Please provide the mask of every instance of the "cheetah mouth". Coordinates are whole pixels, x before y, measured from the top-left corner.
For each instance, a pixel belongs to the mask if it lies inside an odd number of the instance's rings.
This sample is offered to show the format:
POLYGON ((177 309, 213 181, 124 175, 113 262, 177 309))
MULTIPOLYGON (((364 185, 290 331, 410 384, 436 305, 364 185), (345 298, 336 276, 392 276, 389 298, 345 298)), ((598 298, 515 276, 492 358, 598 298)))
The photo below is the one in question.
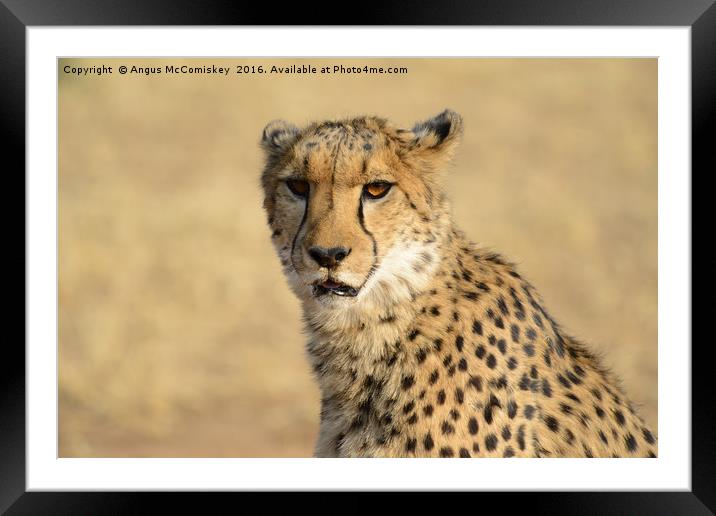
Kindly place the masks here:
POLYGON ((318 297, 326 295, 334 295, 344 297, 355 297, 358 293, 358 289, 345 284, 328 279, 313 285, 313 293, 315 297, 318 297))

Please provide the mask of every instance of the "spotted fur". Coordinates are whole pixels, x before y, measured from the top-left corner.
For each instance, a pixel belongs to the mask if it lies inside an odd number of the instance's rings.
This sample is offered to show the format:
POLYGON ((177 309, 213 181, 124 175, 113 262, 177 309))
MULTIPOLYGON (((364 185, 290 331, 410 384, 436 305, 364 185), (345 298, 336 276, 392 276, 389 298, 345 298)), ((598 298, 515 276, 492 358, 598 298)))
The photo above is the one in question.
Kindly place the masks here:
POLYGON ((269 123, 261 141, 267 157, 262 182, 272 239, 290 285, 301 302, 308 339, 307 352, 322 393, 320 432, 314 454, 321 457, 634 457, 656 456, 656 438, 624 395, 615 378, 601 366, 597 358, 560 328, 531 284, 504 257, 471 243, 452 223, 440 178, 462 134, 462 118, 449 110, 410 129, 400 129, 380 117, 366 117, 320 122, 300 129, 282 120, 269 123), (317 263, 309 250, 340 248, 348 253, 331 269, 317 263), (377 181, 393 185, 380 200, 367 197, 363 186, 377 181), (329 280, 351 288, 355 295, 341 296, 316 288, 329 280), (306 182, 309 191, 304 199, 287 187, 290 180, 306 182))

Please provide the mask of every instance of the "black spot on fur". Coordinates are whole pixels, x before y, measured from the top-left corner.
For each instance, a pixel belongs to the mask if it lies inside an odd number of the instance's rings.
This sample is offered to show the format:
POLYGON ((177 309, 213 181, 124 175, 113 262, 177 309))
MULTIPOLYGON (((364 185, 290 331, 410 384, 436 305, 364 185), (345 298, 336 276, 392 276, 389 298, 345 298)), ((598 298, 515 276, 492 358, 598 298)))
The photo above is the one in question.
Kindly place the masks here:
POLYGON ((535 411, 535 407, 531 405, 526 405, 524 409, 524 415, 526 419, 530 420, 533 418, 535 411))
POLYGON ((565 388, 569 388, 571 387, 571 383, 563 376, 561 374, 557 374, 557 379, 565 388))
POLYGON ((586 458, 593 458, 593 454, 591 450, 587 445, 583 443, 583 452, 586 458))
POLYGON ((506 352, 506 343, 505 339, 499 339, 497 342, 497 346, 499 350, 502 354, 505 354, 506 352))
POLYGON ((401 384, 403 390, 407 390, 411 388, 413 385, 415 381, 413 376, 412 375, 408 375, 403 377, 401 384))
POLYGON ((520 329, 518 325, 512 323, 511 328, 511 338, 513 342, 518 343, 519 341, 520 329))
POLYGON ((464 339, 462 335, 458 335, 457 337, 456 335, 455 344, 456 346, 458 351, 460 352, 463 350, 464 344, 464 339))
POLYGON ((501 434, 504 441, 508 441, 510 440, 512 435, 510 427, 507 425, 505 425, 502 430, 501 434))
POLYGON ((544 419, 544 421, 548 428, 553 432, 557 432, 559 428, 559 424, 557 420, 552 416, 547 415, 544 419))
POLYGON ((488 434, 485 439, 485 445, 488 451, 494 451, 496 447, 498 442, 497 437, 493 434, 488 434))
POLYGON ((565 439, 567 444, 571 445, 574 441, 575 437, 573 433, 570 429, 565 429, 565 439))
POLYGON ((519 429, 518 427, 517 437, 516 437, 519 449, 521 450, 525 450, 525 425, 520 425, 519 429))
POLYGON ((454 452, 452 448, 448 447, 442 447, 439 453, 441 458, 449 458, 454 456, 454 452))
POLYGON ((486 362, 487 366, 491 369, 494 369, 496 366, 496 360, 495 356, 491 353, 490 353, 487 358, 486 362))
POLYGON ((423 444, 426 451, 431 451, 434 447, 434 442, 432 437, 430 433, 427 433, 423 441, 423 444))
POLYGON ((437 369, 431 373, 431 374, 429 378, 429 383, 432 385, 434 385, 438 379, 439 377, 439 373, 437 369))
POLYGON ((615 419, 620 426, 624 426, 625 422, 625 418, 621 410, 617 409, 613 411, 615 419))
POLYGON ((479 335, 483 335, 483 331, 481 322, 476 320, 473 323, 472 329, 475 334, 479 335))
POLYGON ((512 419, 516 416, 517 410, 517 405, 515 401, 511 399, 508 403, 507 407, 508 411, 508 416, 511 420, 512 419))
POLYGON ((582 380, 575 375, 575 374, 570 371, 566 372, 567 377, 570 381, 576 385, 582 384, 582 380))
POLYGON ((420 349, 416 354, 416 359, 419 365, 425 361, 427 354, 425 350, 424 349, 420 349))
POLYGON ((469 385, 475 389, 476 391, 481 392, 482 390, 482 381, 480 377, 472 376, 471 376, 468 382, 468 386, 469 385))
POLYGON ((485 292, 490 292, 491 288, 484 283, 482 282, 475 282, 475 286, 479 289, 485 292))
POLYGON ((520 389, 525 391, 529 390, 530 381, 526 373, 524 373, 520 379, 519 386, 520 389))
POLYGON ((449 422, 445 421, 444 421, 441 426, 441 431, 443 435, 449 435, 453 433, 454 433, 454 428, 449 422))
POLYGON ((509 315, 509 311, 504 299, 501 295, 498 300, 498 307, 502 314, 505 316, 509 315))
POLYGON ((483 411, 483 416, 487 424, 492 424, 493 408, 501 408, 501 405, 498 399, 494 395, 490 395, 490 398, 488 403, 485 407, 483 411))
POLYGON ((645 441, 649 444, 654 444, 655 440, 653 436, 649 430, 643 427, 642 432, 645 441))
POLYGON ((557 338, 557 342, 555 346, 555 347, 557 354, 560 358, 563 358, 565 354, 565 348, 564 341, 561 335, 557 334, 556 336, 557 338))

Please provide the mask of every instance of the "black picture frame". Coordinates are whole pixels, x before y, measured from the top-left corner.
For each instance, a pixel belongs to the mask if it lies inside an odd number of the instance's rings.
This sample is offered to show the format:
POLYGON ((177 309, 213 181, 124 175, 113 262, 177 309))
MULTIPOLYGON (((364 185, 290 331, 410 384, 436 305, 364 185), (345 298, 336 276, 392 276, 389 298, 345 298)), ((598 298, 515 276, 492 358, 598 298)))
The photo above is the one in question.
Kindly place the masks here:
MULTIPOLYGON (((26 232, 17 220, 17 210, 25 210, 25 55, 26 28, 31 26, 228 25, 356 25, 456 25, 651 26, 682 26, 691 28, 692 132, 692 193, 694 178, 716 171, 713 144, 716 85, 716 7, 713 0, 480 0, 457 0, 447 3, 426 0, 409 2, 384 1, 374 5, 357 4, 337 15, 336 5, 313 1, 309 7, 300 3, 283 5, 247 2, 176 0, 126 0, 121 2, 109 0, 0 0, 0 105, 5 181, 13 181, 3 204, 5 232, 19 247, 21 256, 7 262, 23 268, 24 274, 6 268, 6 285, 11 282, 23 283, 22 300, 5 295, 9 308, 5 320, 22 327, 20 334, 25 341, 26 232), (19 199, 16 207, 10 200, 19 199)), ((579 493, 483 494, 479 496, 511 496, 510 503, 529 503, 531 511, 572 514, 714 514, 716 507, 716 451, 714 443, 715 384, 708 355, 711 345, 708 341, 692 346, 692 490, 688 492, 597 492, 579 493)), ((161 498, 161 504, 180 503, 185 510, 195 508, 206 512, 206 493, 199 502, 184 495, 169 497, 159 493, 132 493, 26 492, 25 391, 25 350, 21 340, 6 337, 2 352, 0 383, 0 511, 10 514, 93 514, 139 512, 153 498, 161 498)), ((714 284, 713 274, 699 274, 698 283, 705 292, 714 284)), ((693 314, 708 310, 713 301, 700 304, 692 302, 693 314)), ((693 225, 702 219, 692 214, 693 225)), ((480 506, 490 506, 481 497, 480 506)), ((6 255, 13 249, 6 243, 6 255)))

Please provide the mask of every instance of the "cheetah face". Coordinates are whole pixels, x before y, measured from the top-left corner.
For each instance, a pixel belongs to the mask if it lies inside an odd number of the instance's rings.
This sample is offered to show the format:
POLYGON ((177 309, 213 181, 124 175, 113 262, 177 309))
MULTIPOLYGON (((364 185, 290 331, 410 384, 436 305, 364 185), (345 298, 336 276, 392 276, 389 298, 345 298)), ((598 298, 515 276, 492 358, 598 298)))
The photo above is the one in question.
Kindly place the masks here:
POLYGON ((436 222, 445 211, 444 200, 436 179, 437 173, 451 153, 462 126, 460 116, 450 110, 407 130, 396 129, 384 119, 365 117, 319 123, 300 129, 283 121, 270 122, 263 131, 262 145, 266 154, 266 164, 262 178, 265 197, 264 204, 272 231, 272 239, 291 287, 300 299, 327 307, 342 307, 358 302, 381 289, 392 292, 393 296, 402 291, 409 292, 437 259, 436 222))

